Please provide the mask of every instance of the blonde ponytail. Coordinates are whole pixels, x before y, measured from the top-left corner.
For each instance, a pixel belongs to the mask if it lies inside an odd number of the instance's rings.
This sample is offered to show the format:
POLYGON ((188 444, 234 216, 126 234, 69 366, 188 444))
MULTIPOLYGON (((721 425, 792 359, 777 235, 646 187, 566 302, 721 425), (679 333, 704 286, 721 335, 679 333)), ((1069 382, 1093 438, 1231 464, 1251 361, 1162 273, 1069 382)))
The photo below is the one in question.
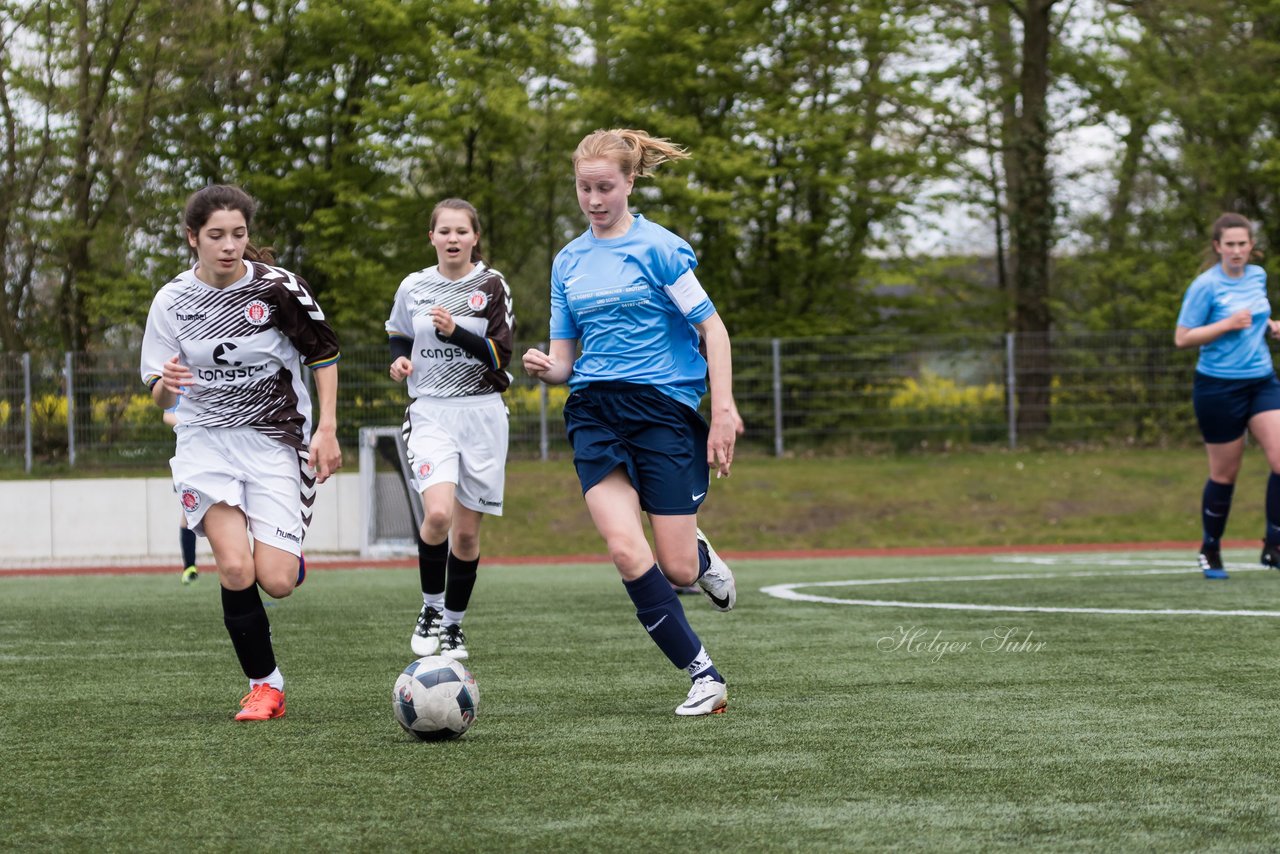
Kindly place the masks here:
POLYGON ((574 153, 572 163, 576 166, 581 160, 596 159, 612 160, 626 177, 645 177, 653 174, 656 167, 665 162, 684 159, 690 156, 687 150, 668 139, 653 137, 643 130, 627 129, 595 130, 582 139, 574 153))

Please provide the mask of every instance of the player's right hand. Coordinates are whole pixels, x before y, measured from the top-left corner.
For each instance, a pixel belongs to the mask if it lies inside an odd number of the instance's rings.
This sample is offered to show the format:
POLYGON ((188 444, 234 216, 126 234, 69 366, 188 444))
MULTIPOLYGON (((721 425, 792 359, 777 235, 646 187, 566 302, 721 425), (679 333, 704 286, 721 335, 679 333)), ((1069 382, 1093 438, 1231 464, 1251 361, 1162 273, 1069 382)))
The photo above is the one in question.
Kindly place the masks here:
POLYGON ((413 370, 412 362, 407 358, 402 356, 395 359, 390 366, 389 373, 390 377, 395 381, 400 382, 412 374, 413 370))
POLYGON ((179 355, 174 355, 162 365, 162 380, 165 390, 180 396, 186 392, 186 387, 194 381, 194 376, 188 367, 179 361, 179 355))
POLYGON ((522 363, 525 371, 531 376, 540 379, 555 367, 555 360, 550 355, 532 347, 523 354, 522 363))
POLYGON ((1225 321, 1229 330, 1239 330, 1249 328, 1253 323, 1252 312, 1248 309, 1241 309, 1228 317, 1225 321))

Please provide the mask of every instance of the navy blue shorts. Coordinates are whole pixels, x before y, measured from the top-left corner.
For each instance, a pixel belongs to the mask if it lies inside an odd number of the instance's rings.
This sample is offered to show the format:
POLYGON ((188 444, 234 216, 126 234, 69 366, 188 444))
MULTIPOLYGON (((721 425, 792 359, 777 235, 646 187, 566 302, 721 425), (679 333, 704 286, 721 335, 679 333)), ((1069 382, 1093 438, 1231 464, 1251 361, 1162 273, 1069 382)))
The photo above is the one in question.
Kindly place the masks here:
POLYGON ((618 382, 593 383, 570 393, 563 410, 568 437, 573 447, 575 467, 584 493, 621 466, 638 493, 641 509, 655 515, 694 515, 707 494, 709 479, 706 451, 708 425, 696 411, 651 386, 618 382))
POLYGON ((1193 404, 1199 427, 1206 443, 1217 444, 1232 442, 1243 436, 1250 418, 1258 413, 1280 409, 1280 381, 1275 374, 1255 379, 1228 379, 1213 377, 1196 372, 1193 387, 1193 404))

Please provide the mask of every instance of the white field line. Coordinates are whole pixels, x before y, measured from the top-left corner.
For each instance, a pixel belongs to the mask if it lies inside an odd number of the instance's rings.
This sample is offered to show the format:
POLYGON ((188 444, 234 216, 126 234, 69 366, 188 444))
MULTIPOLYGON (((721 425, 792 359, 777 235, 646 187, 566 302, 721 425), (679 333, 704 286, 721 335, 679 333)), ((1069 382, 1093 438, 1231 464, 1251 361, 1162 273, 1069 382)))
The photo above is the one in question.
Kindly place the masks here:
MULTIPOLYGON (((1141 576, 1189 574, 1197 571, 1187 566, 1187 561, 1155 561, 1118 558, 1088 561, 1094 565, 1164 567, 1119 571, 1086 571, 990 574, 961 576, 926 576, 866 579, 826 582, 802 582, 774 585, 762 588, 761 592, 779 599, 828 604, 963 611, 1059 613, 1133 615, 1245 616, 1280 617, 1280 611, 1258 610, 1160 609, 1061 607, 943 602, 918 602, 872 599, 846 599, 797 592, 797 588, 861 587, 900 584, 961 582, 993 582, 1009 580, 1035 580, 1057 578, 1082 578, 1116 576, 1141 576)), ((1033 557, 1002 558, 1002 562, 1031 563, 1042 565, 1083 562, 1083 560, 1033 557)), ((1227 565, 1232 572, 1255 571, 1274 571, 1257 565, 1227 565)))

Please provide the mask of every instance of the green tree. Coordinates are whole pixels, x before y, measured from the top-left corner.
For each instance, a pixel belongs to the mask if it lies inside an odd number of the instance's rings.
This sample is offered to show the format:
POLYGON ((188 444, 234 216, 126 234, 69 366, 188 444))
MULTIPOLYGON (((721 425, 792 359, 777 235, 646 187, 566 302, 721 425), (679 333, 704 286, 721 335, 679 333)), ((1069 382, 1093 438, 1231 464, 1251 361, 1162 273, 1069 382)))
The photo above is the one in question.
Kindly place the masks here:
POLYGON ((61 209, 54 237, 54 261, 59 271, 56 303, 61 345, 70 350, 89 349, 106 329, 114 312, 103 312, 142 281, 128 265, 128 250, 136 213, 129 198, 145 182, 147 157, 153 152, 152 121, 163 105, 174 51, 181 49, 184 17, 173 4, 156 0, 112 0, 92 4, 89 0, 50 0, 48 16, 34 18, 36 37, 48 44, 55 69, 53 99, 61 115, 55 134, 59 144, 57 180, 61 209))
MULTIPOLYGON (((1262 247, 1274 249, 1280 239, 1280 99, 1270 82, 1280 56, 1280 4, 1266 0, 1242 0, 1230 3, 1183 0, 1156 3, 1142 0, 1108 4, 1097 75, 1085 81, 1092 110, 1121 129, 1122 155, 1114 168, 1113 191, 1102 213, 1079 223, 1087 246, 1063 268, 1068 316, 1091 328, 1145 328, 1172 331, 1183 290, 1206 259, 1209 224, 1223 211, 1240 211, 1260 223, 1262 247)), ((1271 260, 1265 262, 1273 274, 1280 271, 1271 260)))
POLYGON ((437 38, 421 41, 395 86, 405 113, 400 154, 405 163, 405 187, 413 201, 416 266, 402 268, 400 275, 433 262, 427 239, 427 215, 438 200, 449 197, 465 197, 477 207, 483 228, 482 245, 490 263, 502 271, 513 288, 520 337, 543 338, 547 332, 550 266, 555 253, 579 227, 568 158, 579 137, 566 77, 578 38, 562 6, 537 0, 497 0, 487 3, 452 0, 427 6, 437 38))
MULTIPOLYGON (((416 2, 322 0, 302 6, 287 2, 211 4, 203 48, 188 56, 184 72, 192 95, 191 109, 176 118, 169 131, 179 156, 170 170, 175 179, 241 183, 262 202, 256 232, 279 249, 279 261, 309 280, 347 341, 378 340, 396 285, 405 274, 434 262, 427 238, 428 213, 437 200, 454 195, 470 199, 481 212, 484 250, 520 292, 546 280, 550 244, 561 244, 563 194, 552 191, 545 162, 564 147, 557 73, 565 61, 559 8, 530 0, 416 2)), ((524 333, 531 301, 517 294, 517 310, 524 333)))
POLYGON ((1062 34, 1072 7, 1055 14, 1056 0, 958 0, 939 6, 940 27, 958 58, 945 72, 963 83, 951 126, 975 160, 978 192, 986 191, 993 213, 1001 286, 1006 290, 1007 330, 1018 334, 1024 345, 1016 350, 1015 369, 1018 394, 1018 429, 1023 435, 1043 433, 1049 427, 1052 353, 1048 334, 1053 325, 1051 255, 1056 238, 1055 178, 1050 167, 1050 150, 1062 123, 1051 122, 1050 98, 1064 89, 1053 80, 1063 51, 1062 34))
POLYGON ((143 191, 154 146, 152 122, 164 103, 169 63, 182 41, 183 19, 172 4, 151 0, 51 0, 38 4, 6 4, 2 28, 0 107, 6 129, 3 174, 0 178, 0 231, 3 235, 6 321, 0 323, 4 347, 53 345, 75 350, 93 347, 123 319, 142 280, 130 264, 137 210, 135 197, 143 191))
POLYGON ((636 203, 694 242, 704 269, 701 277, 736 333, 775 335, 845 333, 865 330, 879 321, 874 286, 880 278, 880 262, 868 260, 882 250, 925 181, 942 173, 943 154, 924 120, 933 104, 914 62, 918 61, 916 31, 928 11, 924 3, 898 2, 777 4, 740 0, 724 8, 683 0, 655 0, 646 4, 594 4, 584 19, 584 33, 594 53, 582 70, 581 98, 593 127, 637 126, 689 146, 694 160, 662 171, 651 189, 641 189, 636 203))
POLYGON ((34 96, 47 87, 38 72, 48 55, 47 48, 22 60, 17 46, 32 26, 32 19, 38 14, 48 15, 50 10, 33 5, 6 2, 0 4, 0 136, 3 140, 0 165, 0 349, 9 352, 25 351, 38 340, 49 313, 44 311, 37 294, 47 243, 47 221, 52 204, 44 190, 55 155, 52 128, 52 106, 48 99, 38 102, 34 96))

